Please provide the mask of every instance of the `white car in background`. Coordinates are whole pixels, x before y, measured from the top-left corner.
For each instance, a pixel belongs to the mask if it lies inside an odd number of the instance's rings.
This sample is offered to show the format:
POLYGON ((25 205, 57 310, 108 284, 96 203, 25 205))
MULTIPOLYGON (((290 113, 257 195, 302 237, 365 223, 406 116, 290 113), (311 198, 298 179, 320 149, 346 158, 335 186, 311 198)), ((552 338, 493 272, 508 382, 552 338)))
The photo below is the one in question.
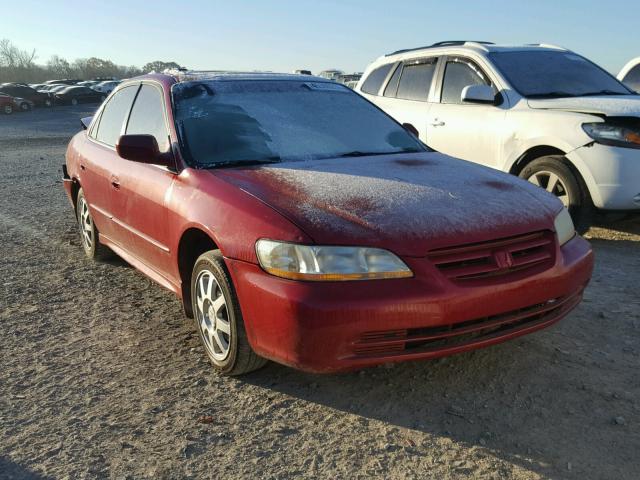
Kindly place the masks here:
POLYGON ((116 87, 118 85, 122 82, 120 81, 103 81, 92 86, 91 88, 101 93, 110 94, 116 87))
POLYGON ((595 208, 608 211, 640 211, 640 98, 607 72, 582 56, 562 48, 548 45, 498 46, 485 42, 451 41, 415 49, 401 50, 379 58, 368 67, 356 90, 403 124, 431 148, 452 156, 479 163, 520 176, 555 194, 569 209, 578 228, 583 231, 588 228, 595 208))
POLYGON ((621 71, 618 76, 618 79, 630 88, 636 92, 640 92, 640 56, 630 61, 621 71))

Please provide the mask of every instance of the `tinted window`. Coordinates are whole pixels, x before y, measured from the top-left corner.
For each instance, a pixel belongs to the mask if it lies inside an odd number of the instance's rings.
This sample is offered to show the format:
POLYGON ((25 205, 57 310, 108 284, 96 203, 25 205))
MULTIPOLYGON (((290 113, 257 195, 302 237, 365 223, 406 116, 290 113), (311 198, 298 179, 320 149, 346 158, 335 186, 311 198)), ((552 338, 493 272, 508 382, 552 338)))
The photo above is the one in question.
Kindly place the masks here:
POLYGON ((428 97, 429 92, 436 65, 435 59, 430 59, 405 64, 403 69, 398 88, 397 97, 409 100, 426 101, 428 97))
POLYGON ((166 127, 161 92, 156 88, 150 85, 143 85, 134 103, 126 130, 126 134, 149 134, 155 137, 161 152, 165 151, 169 148, 168 133, 166 127))
POLYGON ((377 95, 379 91, 393 64, 387 64, 373 70, 366 79, 363 83, 361 90, 366 93, 377 95))
POLYGON ((402 68, 402 64, 399 64, 391 78, 384 91, 384 97, 395 97, 397 92, 399 80, 401 75, 402 68))
POLYGON ((441 99, 441 103, 458 104, 462 104, 461 97, 462 92, 465 87, 473 85, 488 85, 489 83, 484 78, 483 74, 475 65, 462 61, 455 60, 447 62, 443 83, 441 99))
POLYGON ((495 52, 488 54, 494 63, 516 90, 525 97, 534 98, 572 97, 585 95, 612 94, 624 95, 630 93, 620 82, 607 72, 583 57, 571 52, 561 51, 533 50, 529 51, 495 52))
POLYGON ((640 64, 630 70, 623 80, 625 84, 631 88, 636 91, 640 91, 640 64))
POLYGON ((176 122, 186 152, 196 164, 207 167, 228 163, 291 161, 343 157, 345 162, 365 161, 358 156, 373 154, 425 151, 420 142, 384 113, 347 87, 332 82, 256 80, 237 81, 184 82, 173 87, 176 122))
POLYGON ((137 85, 124 88, 114 95, 104 107, 98 127, 96 135, 97 140, 111 146, 115 145, 121 133, 125 118, 129 111, 132 102, 138 87, 137 85))

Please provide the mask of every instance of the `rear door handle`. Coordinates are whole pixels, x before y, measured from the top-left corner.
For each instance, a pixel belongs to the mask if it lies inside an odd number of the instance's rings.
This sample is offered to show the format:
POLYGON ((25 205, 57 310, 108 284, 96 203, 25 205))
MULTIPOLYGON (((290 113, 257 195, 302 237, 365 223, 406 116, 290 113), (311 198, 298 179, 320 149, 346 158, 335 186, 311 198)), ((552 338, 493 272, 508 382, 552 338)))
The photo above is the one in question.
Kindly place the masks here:
POLYGON ((120 188, 120 184, 119 179, 115 176, 111 176, 111 184, 113 188, 118 189, 120 188))
POLYGON ((85 170, 86 168, 84 164, 80 164, 80 166, 81 170, 85 170))
POLYGON ((441 121, 437 119, 433 119, 435 120, 431 123, 431 126, 435 127, 439 127, 444 126, 447 124, 443 121, 441 121))

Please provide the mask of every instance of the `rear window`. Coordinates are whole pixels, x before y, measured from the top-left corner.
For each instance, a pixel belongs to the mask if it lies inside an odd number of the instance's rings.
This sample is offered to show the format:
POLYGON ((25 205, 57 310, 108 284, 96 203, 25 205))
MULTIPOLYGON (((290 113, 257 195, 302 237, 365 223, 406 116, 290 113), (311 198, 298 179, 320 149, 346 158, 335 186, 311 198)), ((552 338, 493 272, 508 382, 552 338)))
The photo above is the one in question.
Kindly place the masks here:
POLYGON ((428 59, 405 64, 400 79, 397 92, 397 97, 408 100, 421 101, 427 101, 432 80, 435 72, 436 64, 436 59, 428 59))
POLYGON ((380 89, 383 83, 387 76, 390 71, 393 64, 387 64, 373 70, 366 79, 363 83, 361 90, 366 93, 374 95, 378 95, 380 89))
MULTIPOLYGON (((281 80, 240 80, 231 81, 187 82, 173 86, 172 92, 174 100, 176 124, 186 156, 195 164, 204 168, 225 165, 304 160, 424 151, 422 144, 388 116, 359 95, 342 85, 331 82, 308 82, 281 80)), ((357 158, 345 158, 345 161, 361 161, 357 158)))

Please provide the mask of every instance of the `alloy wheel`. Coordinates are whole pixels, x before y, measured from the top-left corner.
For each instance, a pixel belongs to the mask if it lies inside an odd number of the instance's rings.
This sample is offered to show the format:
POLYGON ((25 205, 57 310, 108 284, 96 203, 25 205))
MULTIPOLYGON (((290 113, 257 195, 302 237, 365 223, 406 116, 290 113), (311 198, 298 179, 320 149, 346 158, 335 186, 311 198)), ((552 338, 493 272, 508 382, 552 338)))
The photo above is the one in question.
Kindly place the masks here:
POLYGON ((207 270, 203 270, 198 275, 196 282, 196 318, 201 336, 210 355, 217 361, 224 361, 229 354, 231 343, 231 327, 226 299, 220 286, 213 273, 207 270))
POLYGON ((79 208, 79 226, 83 245, 86 250, 91 250, 94 241, 93 234, 94 231, 93 226, 93 222, 90 214, 88 205, 87 201, 83 198, 81 198, 79 208))
POLYGON ((565 184, 559 176, 553 172, 542 170, 534 173, 526 180, 546 190, 559 198, 565 207, 569 207, 569 193, 565 184))

